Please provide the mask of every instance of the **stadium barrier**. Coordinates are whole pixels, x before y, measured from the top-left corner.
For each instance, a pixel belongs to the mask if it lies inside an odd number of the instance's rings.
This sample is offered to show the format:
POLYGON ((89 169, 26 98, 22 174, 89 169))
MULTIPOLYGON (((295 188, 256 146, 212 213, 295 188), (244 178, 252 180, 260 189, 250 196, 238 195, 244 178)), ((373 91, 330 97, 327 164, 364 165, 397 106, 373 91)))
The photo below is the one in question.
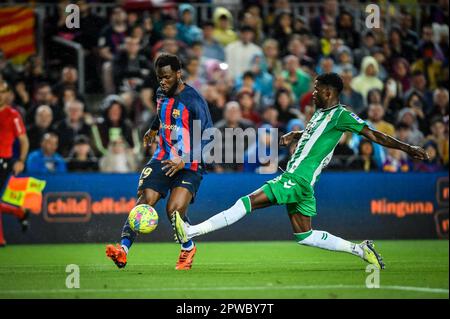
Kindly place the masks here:
MULTIPOLYGON (((314 229, 321 229, 349 239, 417 239, 448 238, 448 172, 434 173, 408 173, 408 174, 328 172, 322 175, 316 187, 317 208, 318 214, 313 223, 314 229)), ((42 212, 31 216, 31 229, 26 233, 21 233, 19 224, 14 217, 7 215, 3 216, 5 236, 8 243, 114 242, 119 239, 123 223, 130 209, 134 206, 138 174, 62 174, 47 176, 33 176, 47 182, 43 195, 42 212)), ((189 207, 189 216, 192 223, 197 223, 229 207, 240 197, 253 191, 276 175, 238 174, 207 174, 204 178, 194 203, 189 207)), ((232 226, 204 236, 201 241, 282 240, 292 239, 292 232, 285 208, 281 206, 273 206, 253 213, 232 226)), ((138 240, 148 242, 173 240, 172 230, 165 212, 166 199, 155 205, 160 217, 160 224, 152 234, 139 236, 138 240)))

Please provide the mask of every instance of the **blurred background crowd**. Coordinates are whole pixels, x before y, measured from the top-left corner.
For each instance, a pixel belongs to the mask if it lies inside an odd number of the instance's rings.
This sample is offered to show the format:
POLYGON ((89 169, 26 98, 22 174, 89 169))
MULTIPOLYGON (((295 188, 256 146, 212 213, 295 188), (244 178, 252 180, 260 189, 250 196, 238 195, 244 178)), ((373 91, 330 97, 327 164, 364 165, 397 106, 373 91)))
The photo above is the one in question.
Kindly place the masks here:
MULTIPOLYGON (((223 132, 227 128, 250 128, 279 129, 279 135, 289 131, 303 129, 315 110, 312 100, 313 81, 316 75, 326 71, 341 74, 344 84, 341 102, 376 129, 408 143, 423 146, 431 156, 428 162, 414 162, 403 152, 387 149, 351 134, 344 134, 327 169, 396 172, 430 172, 448 169, 449 155, 448 122, 449 118, 448 63, 449 30, 448 23, 449 0, 423 1, 377 1, 382 13, 379 28, 367 28, 365 6, 358 1, 327 0, 318 2, 281 0, 201 2, 180 3, 166 2, 119 1, 107 4, 85 0, 79 1, 63 1, 46 7, 42 20, 42 33, 34 38, 41 54, 31 54, 21 63, 14 63, 0 45, 0 78, 8 82, 12 90, 7 102, 22 113, 30 143, 30 151, 25 169, 28 173, 97 171, 122 173, 138 171, 154 152, 155 145, 147 151, 142 148, 142 137, 155 116, 155 92, 158 87, 153 62, 159 53, 166 52, 178 55, 182 61, 185 82, 197 89, 207 101, 214 125, 223 132), (79 28, 67 28, 65 7, 72 3, 78 5, 81 15, 79 28), (84 68, 81 88, 79 62, 72 50, 60 43, 80 44, 84 68), (104 14, 97 14, 99 6, 104 6, 104 14), (426 10, 418 10, 419 5, 426 5, 426 10)), ((210 171, 272 173, 285 166, 296 145, 279 149, 278 163, 249 163, 250 154, 269 144, 271 136, 267 133, 258 137, 260 143, 256 145, 245 144, 246 152, 243 158, 235 158, 235 163, 211 165, 210 171)), ((0 18, 2 8, 25 3, 17 0, 0 7, 0 18)), ((223 144, 224 154, 231 152, 232 144, 223 144)), ((39 1, 34 1, 34 8, 39 8, 39 1)))

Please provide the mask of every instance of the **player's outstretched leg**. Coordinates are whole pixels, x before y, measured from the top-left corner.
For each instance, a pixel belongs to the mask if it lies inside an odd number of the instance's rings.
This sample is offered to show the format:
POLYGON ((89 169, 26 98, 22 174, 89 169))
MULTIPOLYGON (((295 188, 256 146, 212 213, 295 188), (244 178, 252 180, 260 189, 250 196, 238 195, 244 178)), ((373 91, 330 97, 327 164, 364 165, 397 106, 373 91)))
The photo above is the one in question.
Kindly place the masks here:
POLYGON ((178 242, 184 243, 199 235, 203 235, 230 225, 244 217, 247 213, 251 212, 251 205, 249 196, 244 196, 237 201, 233 206, 226 210, 213 216, 207 220, 197 225, 190 225, 184 221, 176 211, 172 216, 171 220, 178 242))
MULTIPOLYGON (((177 270, 190 270, 192 267, 193 262, 195 255, 197 251, 197 248, 192 239, 186 239, 186 240, 182 242, 180 241, 181 245, 181 249, 175 268, 177 270)), ((172 214, 172 220, 173 218, 177 218, 182 221, 184 222, 182 223, 188 224, 187 222, 183 221, 181 216, 179 212, 175 210, 172 214), (174 216, 178 216, 179 217, 174 217, 174 216)))
MULTIPOLYGON (((106 246, 106 256, 112 260, 119 268, 125 267, 127 263, 127 256, 128 252, 137 236, 137 233, 132 230, 127 217, 122 229, 121 238, 120 244, 106 246)), ((135 205, 146 204, 153 206, 157 203, 161 196, 159 193, 149 188, 141 190, 138 194, 139 197, 135 205)))
POLYGON ((363 259, 369 263, 374 265, 379 269, 384 269, 385 265, 380 254, 375 250, 375 246, 372 240, 366 240, 359 244, 359 245, 363 250, 363 259))
POLYGON ((131 228, 129 224, 128 218, 127 218, 123 227, 120 246, 119 244, 113 245, 107 245, 106 249, 106 253, 107 257, 111 259, 117 266, 119 268, 124 268, 127 263, 127 255, 129 250, 137 235, 131 228))

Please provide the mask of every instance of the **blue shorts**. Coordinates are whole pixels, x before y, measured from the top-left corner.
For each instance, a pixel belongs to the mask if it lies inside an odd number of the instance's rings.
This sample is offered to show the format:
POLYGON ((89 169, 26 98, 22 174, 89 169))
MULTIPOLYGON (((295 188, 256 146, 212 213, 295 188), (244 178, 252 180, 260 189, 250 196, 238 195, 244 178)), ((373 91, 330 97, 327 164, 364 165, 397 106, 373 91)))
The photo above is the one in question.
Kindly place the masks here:
POLYGON ((177 172, 174 176, 170 177, 165 175, 166 171, 162 170, 163 165, 159 160, 148 164, 144 167, 139 178, 138 191, 141 191, 145 189, 151 189, 159 193, 163 199, 165 198, 170 190, 177 187, 182 187, 188 189, 191 193, 193 197, 192 199, 192 203, 198 190, 202 179, 202 174, 188 169, 183 169, 177 172))

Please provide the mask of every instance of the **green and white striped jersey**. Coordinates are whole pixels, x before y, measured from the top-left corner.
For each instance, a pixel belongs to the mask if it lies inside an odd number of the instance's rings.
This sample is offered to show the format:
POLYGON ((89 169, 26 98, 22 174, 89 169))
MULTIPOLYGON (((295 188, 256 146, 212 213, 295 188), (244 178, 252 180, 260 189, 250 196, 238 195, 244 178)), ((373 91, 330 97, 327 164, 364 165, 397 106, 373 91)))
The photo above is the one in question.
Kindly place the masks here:
POLYGON ((288 163, 286 172, 292 173, 297 177, 306 181, 314 186, 322 170, 331 160, 333 152, 343 133, 347 131, 358 133, 368 124, 355 114, 349 111, 342 104, 340 104, 325 110, 317 110, 308 123, 298 143, 295 151, 288 163))

